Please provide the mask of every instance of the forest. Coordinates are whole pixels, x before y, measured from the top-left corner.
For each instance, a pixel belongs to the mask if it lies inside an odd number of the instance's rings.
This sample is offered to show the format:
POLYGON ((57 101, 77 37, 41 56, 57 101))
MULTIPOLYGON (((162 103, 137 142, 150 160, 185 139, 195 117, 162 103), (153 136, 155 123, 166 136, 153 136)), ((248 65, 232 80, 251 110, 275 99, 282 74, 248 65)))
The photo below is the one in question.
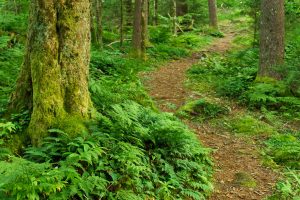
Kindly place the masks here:
POLYGON ((0 200, 206 200, 300 200, 300 0, 0 0, 0 200))

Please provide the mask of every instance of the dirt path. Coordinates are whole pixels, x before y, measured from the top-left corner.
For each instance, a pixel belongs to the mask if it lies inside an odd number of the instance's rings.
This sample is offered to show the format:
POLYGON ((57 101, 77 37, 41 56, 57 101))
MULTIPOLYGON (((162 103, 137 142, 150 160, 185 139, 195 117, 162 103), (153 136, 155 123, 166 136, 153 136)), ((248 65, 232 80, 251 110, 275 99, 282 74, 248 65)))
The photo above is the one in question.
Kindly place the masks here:
MULTIPOLYGON (((230 199, 257 200, 262 199, 271 193, 277 178, 277 175, 269 169, 262 166, 257 147, 253 139, 245 139, 229 134, 219 133, 218 130, 206 129, 204 124, 197 124, 187 121, 186 123, 198 134, 201 141, 206 146, 216 150, 213 154, 213 158, 215 163, 215 172, 214 176, 215 186, 215 191, 209 200, 223 200, 230 199), (257 186, 253 188, 239 186, 235 183, 236 177, 245 173, 250 175, 255 179, 257 186)), ((217 39, 208 47, 203 51, 188 58, 172 62, 162 67, 156 71, 148 74, 149 79, 146 81, 146 85, 149 90, 150 94, 155 100, 162 111, 174 112, 175 108, 178 108, 186 103, 186 100, 191 98, 193 94, 184 87, 185 77, 185 72, 203 56, 204 52, 212 52, 223 53, 230 49, 231 44, 235 36, 233 32, 228 32, 224 38, 217 39)))

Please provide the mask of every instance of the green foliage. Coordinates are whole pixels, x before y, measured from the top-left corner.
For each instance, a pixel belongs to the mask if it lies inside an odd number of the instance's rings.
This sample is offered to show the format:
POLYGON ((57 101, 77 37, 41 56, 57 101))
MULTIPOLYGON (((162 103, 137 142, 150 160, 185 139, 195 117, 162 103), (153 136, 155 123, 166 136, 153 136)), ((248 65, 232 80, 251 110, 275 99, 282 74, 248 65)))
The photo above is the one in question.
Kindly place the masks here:
POLYGON ((211 37, 202 35, 195 33, 192 32, 188 33, 184 33, 176 37, 171 38, 170 42, 170 46, 174 46, 179 47, 190 49, 198 49, 205 46, 207 44, 211 41, 211 37))
POLYGON ((277 164, 285 166, 289 168, 298 169, 299 171, 300 167, 300 133, 296 133, 294 134, 289 134, 275 135, 266 141, 266 154, 272 158, 277 164))
POLYGON ((210 102, 205 99, 201 99, 194 101, 190 102, 179 109, 178 114, 179 116, 183 117, 194 118, 198 119, 205 120, 217 117, 221 115, 228 114, 229 110, 229 109, 223 106, 213 103, 210 102))
POLYGON ((182 57, 185 57, 189 55, 189 53, 185 48, 179 47, 173 47, 169 45, 165 44, 159 44, 154 47, 148 50, 149 54, 153 57, 155 57, 158 59, 166 60, 167 59, 178 59, 182 57))
POLYGON ((289 170, 283 174, 286 176, 284 176, 285 180, 281 180, 281 181, 277 183, 276 188, 275 194, 274 194, 269 198, 267 199, 274 200, 279 200, 277 199, 286 200, 296 200, 300 199, 300 172, 295 170, 289 170))
POLYGON ((29 1, 27 0, 18 0, 14 1, 0 0, 0 29, 11 32, 17 33, 22 35, 26 35, 27 25, 28 13, 29 1))
POLYGON ((256 63, 258 58, 257 49, 248 49, 244 51, 230 53, 226 58, 218 55, 211 57, 209 57, 201 62, 201 64, 194 65, 188 72, 189 75, 194 82, 205 83, 210 83, 218 95, 233 98, 239 100, 240 103, 248 105, 251 108, 255 108, 260 109, 265 108, 271 111, 277 111, 281 113, 286 117, 291 118, 299 118, 300 105, 300 101, 297 96, 299 88, 298 79, 298 68, 295 67, 285 68, 283 72, 285 79, 281 81, 276 81, 276 80, 264 77, 260 78, 256 78, 257 71, 257 67, 256 63))
POLYGON ((11 39, 12 38, 6 35, 1 36, 1 33, 0 35, 0 88, 0 113, 5 108, 8 102, 8 97, 10 93, 11 93, 17 77, 19 70, 18 70, 21 64, 23 56, 23 51, 24 49, 22 44, 20 44, 16 41, 12 43, 11 39))
POLYGON ((291 96, 289 93, 288 86, 283 82, 277 82, 273 83, 267 82, 263 83, 255 82, 244 95, 245 100, 248 102, 249 106, 253 106, 258 108, 265 107, 272 110, 277 110, 283 113, 287 117, 296 118, 300 116, 300 102, 299 98, 291 96))
POLYGON ((120 53, 115 53, 113 54, 107 51, 99 52, 93 50, 92 55, 90 69, 91 69, 90 90, 92 99, 96 108, 100 111, 108 109, 111 105, 121 103, 125 100, 132 100, 137 102, 145 106, 150 107, 154 107, 152 101, 149 97, 145 90, 143 85, 137 75, 138 72, 149 68, 151 63, 128 58, 122 58, 120 53))
POLYGON ((233 130, 235 133, 249 136, 264 135, 270 135, 275 134, 277 133, 274 128, 269 125, 268 124, 253 117, 249 115, 244 115, 246 116, 239 116, 235 118, 228 124, 229 128, 233 130))
POLYGON ((150 26, 149 28, 150 42, 153 43, 157 44, 162 43, 167 43, 170 39, 172 36, 169 26, 150 26))
POLYGON ((12 157, 7 160, 0 162, 0 197, 8 199, 87 199, 101 198, 106 199, 143 199, 147 198, 164 199, 183 199, 187 198, 202 199, 211 192, 212 187, 209 181, 211 176, 211 162, 208 158, 208 150, 203 148, 197 140, 196 136, 174 117, 168 114, 158 114, 133 102, 114 105, 105 115, 99 114, 98 119, 90 125, 90 133, 82 133, 80 137, 71 138, 60 130, 54 129, 49 130, 52 136, 46 139, 40 147, 33 147, 27 148, 24 159, 12 157))

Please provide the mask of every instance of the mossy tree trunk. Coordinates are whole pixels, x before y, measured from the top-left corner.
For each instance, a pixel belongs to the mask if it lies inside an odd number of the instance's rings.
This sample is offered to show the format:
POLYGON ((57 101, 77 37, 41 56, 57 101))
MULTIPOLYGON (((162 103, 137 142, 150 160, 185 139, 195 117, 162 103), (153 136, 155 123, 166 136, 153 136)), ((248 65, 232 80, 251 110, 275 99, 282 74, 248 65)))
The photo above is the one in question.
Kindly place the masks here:
POLYGON ((88 89, 88 70, 90 55, 90 5, 89 0, 46 0, 42 1, 38 0, 31 0, 30 21, 27 46, 25 58, 17 84, 16 89, 11 98, 11 102, 9 107, 11 112, 18 112, 22 109, 27 109, 31 111, 31 120, 27 131, 31 139, 33 145, 38 145, 44 137, 48 136, 48 129, 65 123, 70 120, 76 120, 77 125, 90 117, 91 102, 88 89))
POLYGON ((216 29, 218 29, 217 11, 217 7, 216 0, 208 0, 209 13, 210 25, 212 27, 216 29))
POLYGON ((258 74, 259 77, 269 77, 277 79, 280 79, 280 75, 277 73, 275 69, 278 65, 282 65, 284 62, 284 37, 285 33, 284 20, 284 0, 262 0, 261 5, 261 19, 260 42, 260 66, 258 74))

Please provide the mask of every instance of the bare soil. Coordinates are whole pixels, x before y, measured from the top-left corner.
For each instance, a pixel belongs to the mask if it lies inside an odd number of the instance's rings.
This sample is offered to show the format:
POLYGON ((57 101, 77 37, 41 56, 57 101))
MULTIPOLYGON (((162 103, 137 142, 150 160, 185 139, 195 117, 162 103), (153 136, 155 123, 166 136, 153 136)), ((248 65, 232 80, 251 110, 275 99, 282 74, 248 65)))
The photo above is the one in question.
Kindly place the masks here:
MULTIPOLYGON (((210 127, 206 124, 194 123, 190 121, 185 121, 197 134, 201 142, 207 147, 214 149, 213 158, 215 165, 215 172, 214 177, 215 191, 209 199, 212 200, 240 199, 247 200, 260 200, 270 195, 278 177, 276 173, 262 165, 259 152, 259 148, 254 138, 248 138, 239 137, 229 133, 224 133, 220 130, 216 130, 210 127), (235 179, 236 175, 240 173, 246 173, 256 180, 257 186, 253 188, 237 185, 235 179)), ((184 85, 186 79, 185 74, 188 69, 195 63, 200 62, 200 58, 211 52, 218 53, 224 53, 230 49, 232 42, 236 35, 231 32, 227 32, 224 38, 217 39, 207 48, 189 58, 173 61, 153 72, 146 74, 147 80, 145 84, 148 89, 150 94, 157 103, 161 110, 167 112, 172 112, 186 103, 187 99, 191 99, 193 93, 187 89, 184 85)))

